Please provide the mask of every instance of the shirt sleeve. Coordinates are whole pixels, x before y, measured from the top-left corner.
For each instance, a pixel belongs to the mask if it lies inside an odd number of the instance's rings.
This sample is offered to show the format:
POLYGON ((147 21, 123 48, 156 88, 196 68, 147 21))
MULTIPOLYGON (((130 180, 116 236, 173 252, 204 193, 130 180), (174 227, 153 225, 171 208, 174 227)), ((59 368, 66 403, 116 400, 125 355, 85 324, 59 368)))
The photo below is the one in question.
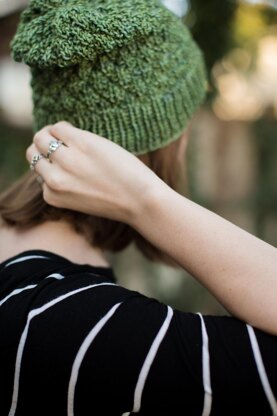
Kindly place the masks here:
MULTIPOLYGON (((207 316, 182 312, 154 300, 134 293, 123 302, 111 320, 105 326, 87 357, 89 365, 83 367, 83 371, 89 371, 86 375, 82 373, 84 382, 96 372, 102 381, 96 388, 101 403, 105 402, 105 387, 109 393, 110 402, 102 410, 103 414, 113 414, 117 408, 118 414, 162 415, 189 414, 190 416, 209 415, 227 416, 253 414, 259 409, 262 415, 273 415, 276 410, 276 384, 277 360, 273 356, 277 345, 276 338, 252 328, 257 344, 254 345, 249 332, 250 327, 235 318, 207 316), (259 367, 257 356, 258 347, 263 367, 259 367)), ((86 386, 79 383, 79 395, 86 386)))
POLYGON ((109 283, 95 284, 85 276, 80 287, 76 288, 73 280, 52 282, 48 281, 46 289, 36 288, 29 294, 24 294, 27 304, 32 303, 33 309, 28 314, 28 319, 18 332, 18 347, 6 351, 16 360, 13 388, 18 414, 43 415, 53 414, 53 407, 59 416, 81 416, 91 414, 107 416, 119 416, 133 414, 148 416, 158 415, 221 416, 255 414, 259 408, 259 414, 264 416, 276 414, 277 370, 276 338, 256 330, 233 318, 205 316, 178 311, 156 300, 109 283))

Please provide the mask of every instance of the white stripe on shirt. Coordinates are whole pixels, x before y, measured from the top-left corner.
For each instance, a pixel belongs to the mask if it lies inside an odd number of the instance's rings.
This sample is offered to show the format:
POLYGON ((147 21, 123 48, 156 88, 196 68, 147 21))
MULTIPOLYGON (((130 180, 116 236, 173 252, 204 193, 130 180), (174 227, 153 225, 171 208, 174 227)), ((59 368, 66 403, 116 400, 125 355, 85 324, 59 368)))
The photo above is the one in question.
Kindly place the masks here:
MULTIPOLYGON (((38 284, 34 284, 32 285, 28 285, 22 288, 19 288, 14 290, 8 295, 3 299, 0 302, 0 306, 6 302, 7 300, 16 295, 17 295, 26 290, 29 290, 34 288, 38 286, 38 284)), ((60 280, 64 278, 65 276, 62 275, 57 273, 54 273, 54 274, 47 276, 46 279, 50 278, 54 278, 58 280, 60 280)))
POLYGON ((12 400, 10 411, 8 416, 14 416, 16 411, 18 399, 19 389, 19 383, 21 364, 23 354, 25 345, 27 338, 29 327, 32 319, 58 303, 74 295, 86 290, 97 287, 106 286, 117 286, 113 283, 101 283, 97 284, 91 285, 74 290, 56 298, 40 307, 32 310, 29 312, 26 325, 22 334, 20 340, 17 352, 15 368, 14 382, 12 400))
POLYGON ((201 321, 202 339, 202 371, 204 392, 204 402, 202 416, 209 416, 211 411, 212 401, 212 393, 210 373, 210 364, 209 345, 209 341, 205 323, 202 314, 198 313, 201 321))
POLYGON ((58 273, 54 273, 46 277, 46 279, 51 278, 58 279, 56 280, 61 280, 65 278, 66 277, 58 273))
POLYGON ((272 412, 273 416, 277 416, 277 402, 270 385, 264 365, 260 350, 256 336, 252 326, 246 324, 249 336, 254 357, 258 371, 261 382, 266 396, 271 408, 273 413, 272 412))
POLYGON ((33 285, 29 285, 22 288, 19 288, 14 290, 8 295, 3 299, 0 302, 0 306, 6 302, 7 300, 16 295, 21 293, 22 292, 26 290, 29 290, 33 288, 37 287, 37 284, 33 285))
POLYGON ((134 401, 133 408, 132 412, 128 413, 128 412, 123 414, 127 416, 131 413, 135 413, 140 412, 142 395, 148 374, 158 351, 160 345, 164 338, 166 334, 173 316, 173 311, 171 307, 167 306, 168 312, 167 310, 167 315, 161 327, 150 348, 140 372, 136 386, 134 396, 134 401))
POLYGON ((39 258, 50 259, 49 257, 38 255, 34 255, 30 256, 24 256, 11 261, 11 262, 8 263, 3 267, 6 268, 11 265, 17 263, 25 261, 31 259, 35 259, 39 258))
POLYGON ((77 354, 73 364, 69 384, 68 393, 68 397, 67 416, 74 416, 74 407, 75 389, 79 373, 80 368, 85 355, 90 346, 96 337, 103 327, 107 322, 113 315, 117 309, 121 304, 120 302, 112 307, 109 311, 92 329, 84 340, 77 354))

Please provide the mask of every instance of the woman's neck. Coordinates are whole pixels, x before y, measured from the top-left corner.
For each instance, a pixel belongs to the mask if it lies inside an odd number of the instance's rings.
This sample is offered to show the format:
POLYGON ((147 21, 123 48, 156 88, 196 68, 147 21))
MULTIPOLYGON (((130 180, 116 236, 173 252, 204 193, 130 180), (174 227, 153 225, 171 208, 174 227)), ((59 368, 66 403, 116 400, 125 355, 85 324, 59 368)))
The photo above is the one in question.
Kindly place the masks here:
POLYGON ((20 231, 14 227, 10 227, 0 226, 0 263, 11 257, 28 250, 45 250, 60 255, 77 264, 89 264, 93 266, 111 267, 103 251, 92 246, 86 241, 85 237, 79 234, 67 223, 63 221, 49 221, 24 231, 20 231))

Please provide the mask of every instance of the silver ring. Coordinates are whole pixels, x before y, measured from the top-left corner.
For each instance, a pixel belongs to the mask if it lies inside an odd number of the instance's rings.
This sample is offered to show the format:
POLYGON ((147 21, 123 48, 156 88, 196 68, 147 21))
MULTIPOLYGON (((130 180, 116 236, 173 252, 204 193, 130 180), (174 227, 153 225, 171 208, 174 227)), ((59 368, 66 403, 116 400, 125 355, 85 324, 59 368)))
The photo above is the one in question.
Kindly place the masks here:
POLYGON ((46 156, 49 161, 50 161, 50 158, 51 154, 55 152, 63 143, 61 140, 58 140, 54 139, 50 141, 48 149, 47 156, 46 156))
POLYGON ((35 154, 32 159, 30 166, 30 169, 33 170, 35 169, 35 167, 39 160, 40 160, 44 157, 43 154, 35 154))

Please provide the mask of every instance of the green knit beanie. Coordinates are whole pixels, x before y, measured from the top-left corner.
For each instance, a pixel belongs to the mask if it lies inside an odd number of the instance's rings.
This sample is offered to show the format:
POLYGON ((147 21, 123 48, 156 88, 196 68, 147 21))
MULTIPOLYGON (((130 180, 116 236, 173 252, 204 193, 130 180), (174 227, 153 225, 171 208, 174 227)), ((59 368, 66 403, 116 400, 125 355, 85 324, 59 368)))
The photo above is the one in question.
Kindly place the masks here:
POLYGON ((15 60, 24 62, 31 67, 32 76, 34 128, 35 132, 47 124, 53 124, 61 120, 67 120, 77 127, 90 131, 110 139, 134 154, 140 154, 160 148, 179 137, 194 113, 203 101, 207 89, 206 72, 202 52, 193 40, 188 29, 179 18, 162 5, 159 0, 31 0, 28 7, 22 13, 17 32, 12 42, 12 52, 15 60))

